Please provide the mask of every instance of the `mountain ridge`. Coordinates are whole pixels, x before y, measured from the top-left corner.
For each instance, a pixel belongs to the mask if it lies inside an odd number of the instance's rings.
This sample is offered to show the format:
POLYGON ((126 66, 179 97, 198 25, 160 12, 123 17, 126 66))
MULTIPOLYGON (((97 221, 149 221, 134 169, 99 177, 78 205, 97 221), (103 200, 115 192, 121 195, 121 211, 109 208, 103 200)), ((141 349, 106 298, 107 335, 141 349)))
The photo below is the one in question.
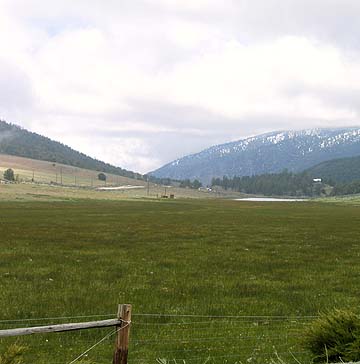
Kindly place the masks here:
POLYGON ((280 172, 285 169, 296 172, 304 170, 324 161, 337 158, 349 157, 360 155, 360 127, 349 127, 345 128, 319 128, 270 132, 210 147, 202 151, 175 160, 150 173, 157 177, 179 179, 198 179, 205 183, 209 183, 212 177, 233 176, 241 176, 280 172))

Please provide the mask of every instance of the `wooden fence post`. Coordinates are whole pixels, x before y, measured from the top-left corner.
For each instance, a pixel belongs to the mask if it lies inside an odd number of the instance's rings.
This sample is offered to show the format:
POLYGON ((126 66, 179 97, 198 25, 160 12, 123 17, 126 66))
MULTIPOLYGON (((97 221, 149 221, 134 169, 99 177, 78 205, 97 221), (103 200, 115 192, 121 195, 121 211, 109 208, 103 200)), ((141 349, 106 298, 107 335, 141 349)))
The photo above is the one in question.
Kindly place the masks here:
POLYGON ((116 334, 115 347, 113 359, 113 364, 127 364, 128 353, 129 339, 130 328, 131 316, 131 312, 132 306, 128 304, 120 304, 118 307, 118 313, 117 317, 121 322, 116 328, 117 332, 116 334))

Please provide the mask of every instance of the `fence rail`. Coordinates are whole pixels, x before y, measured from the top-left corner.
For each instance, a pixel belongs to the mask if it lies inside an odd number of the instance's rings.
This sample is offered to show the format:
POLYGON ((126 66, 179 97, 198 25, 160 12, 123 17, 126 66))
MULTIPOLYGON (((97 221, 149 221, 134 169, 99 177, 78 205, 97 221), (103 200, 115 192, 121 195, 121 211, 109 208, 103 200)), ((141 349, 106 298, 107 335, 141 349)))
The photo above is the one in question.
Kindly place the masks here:
POLYGON ((54 325, 45 326, 41 326, 21 328, 2 330, 0 330, 0 338, 6 337, 27 335, 48 333, 59 332, 71 331, 87 329, 96 328, 102 328, 106 327, 117 326, 121 324, 123 320, 115 319, 111 319, 109 320, 95 321, 79 323, 74 323, 54 325))
MULTIPOLYGON (((51 325, 20 328, 0 330, 0 338, 29 335, 38 334, 56 333, 89 329, 111 327, 115 327, 115 331, 108 334, 96 343, 72 360, 69 364, 73 364, 87 354, 87 353, 112 335, 116 334, 115 347, 113 357, 113 364, 127 364, 130 326, 131 322, 131 305, 125 304, 120 304, 118 307, 118 311, 117 318, 113 319, 95 321, 76 323, 71 323, 51 325)), ((3 320, 3 322, 11 322, 11 320, 3 320)))

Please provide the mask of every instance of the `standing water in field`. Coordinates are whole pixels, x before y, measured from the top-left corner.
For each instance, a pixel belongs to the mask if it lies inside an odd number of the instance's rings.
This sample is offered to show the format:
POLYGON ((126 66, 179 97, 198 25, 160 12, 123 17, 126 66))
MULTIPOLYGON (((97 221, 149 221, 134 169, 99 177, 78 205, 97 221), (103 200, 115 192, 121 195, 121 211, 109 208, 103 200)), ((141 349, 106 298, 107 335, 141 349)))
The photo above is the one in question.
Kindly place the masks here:
POLYGON ((296 202, 307 201, 307 199, 293 199, 287 198, 289 199, 283 198, 277 198, 259 197, 254 197, 252 198, 248 198, 234 199, 237 201, 244 201, 263 202, 296 202))

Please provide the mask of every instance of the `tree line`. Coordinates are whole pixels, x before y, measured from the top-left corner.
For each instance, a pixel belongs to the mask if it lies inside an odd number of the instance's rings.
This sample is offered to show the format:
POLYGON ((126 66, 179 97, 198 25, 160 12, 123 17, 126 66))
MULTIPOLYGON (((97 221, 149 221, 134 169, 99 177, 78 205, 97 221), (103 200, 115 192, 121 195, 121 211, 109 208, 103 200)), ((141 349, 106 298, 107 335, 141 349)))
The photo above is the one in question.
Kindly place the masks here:
POLYGON ((181 181, 179 187, 185 188, 198 189, 201 187, 202 187, 202 183, 198 180, 196 179, 192 181, 190 179, 186 179, 181 181))
POLYGON ((280 173, 266 174, 250 176, 237 177, 237 176, 231 178, 226 176, 219 178, 213 178, 211 182, 212 187, 219 186, 227 190, 231 190, 248 194, 259 194, 269 196, 303 196, 342 195, 355 194, 360 193, 360 180, 348 183, 336 183, 330 180, 324 180, 316 182, 313 177, 307 172, 295 173, 285 170, 280 173))
POLYGON ((360 192, 360 181, 352 181, 354 182, 346 183, 337 183, 334 187, 332 191, 332 195, 344 195, 359 194, 360 192))

